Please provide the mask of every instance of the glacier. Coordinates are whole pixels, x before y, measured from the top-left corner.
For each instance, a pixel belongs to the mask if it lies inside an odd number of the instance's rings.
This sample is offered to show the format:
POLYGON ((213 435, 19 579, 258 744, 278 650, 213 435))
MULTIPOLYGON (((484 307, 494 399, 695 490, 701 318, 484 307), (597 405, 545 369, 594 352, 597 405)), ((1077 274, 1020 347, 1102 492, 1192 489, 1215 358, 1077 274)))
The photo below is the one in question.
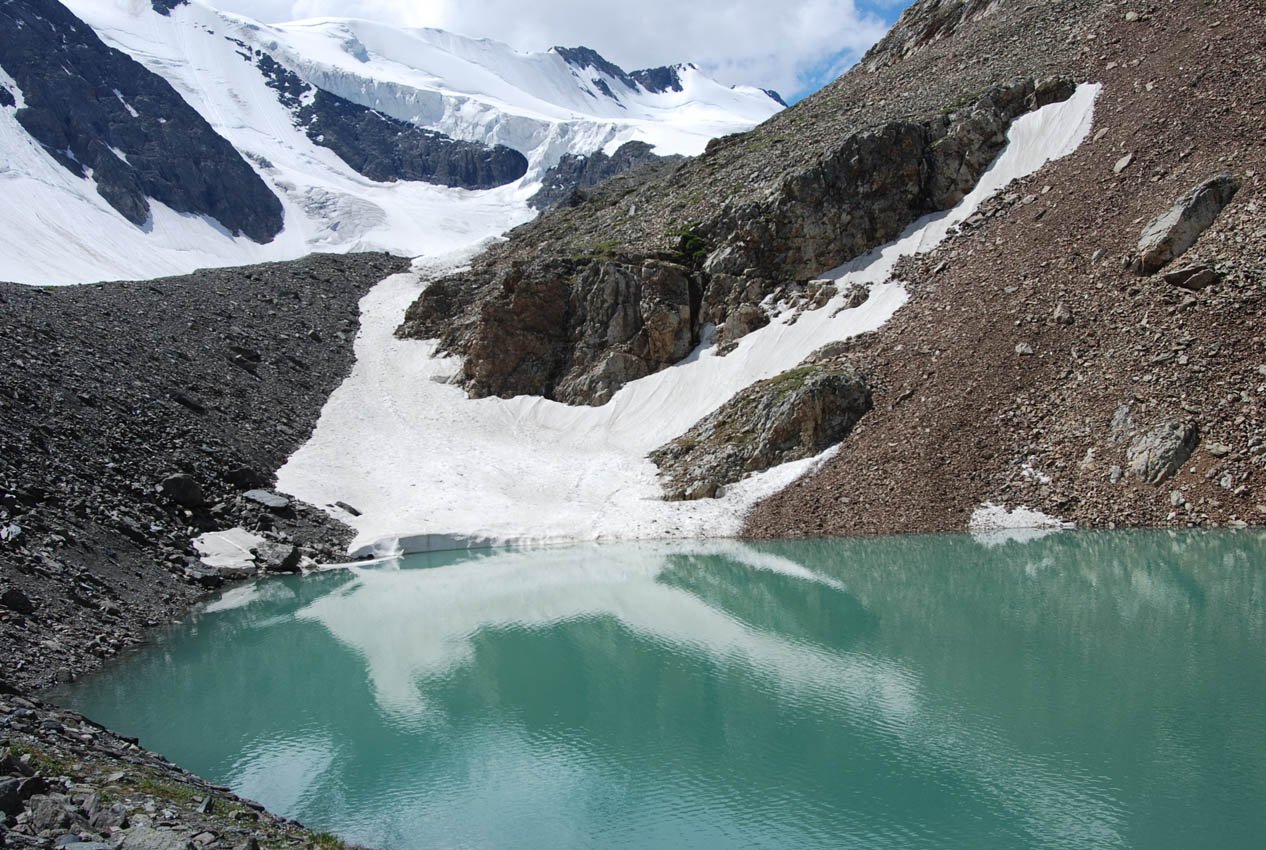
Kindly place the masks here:
POLYGON ((150 278, 187 273, 200 268, 293 259, 314 252, 386 251, 403 256, 430 256, 467 251, 535 216, 526 201, 539 188, 541 175, 564 154, 586 154, 637 139, 654 145, 661 154, 698 154, 714 136, 750 129, 782 107, 756 87, 724 87, 689 65, 675 69, 682 90, 657 92, 630 85, 603 69, 570 62, 558 51, 522 54, 503 44, 431 30, 397 30, 373 23, 330 18, 270 26, 192 0, 162 16, 143 0, 66 0, 65 5, 93 28, 103 40, 169 81, 181 96, 244 156, 283 203, 286 227, 272 242, 263 245, 232 235, 211 218, 178 213, 154 201, 150 220, 138 228, 125 220, 96 193, 94 183, 69 174, 15 121, 16 107, 0 107, 0 218, 8 236, 8 249, 0 257, 0 280, 42 285, 150 278), (311 83, 361 105, 460 139, 514 147, 527 157, 531 168, 521 181, 495 190, 469 191, 413 182, 378 183, 361 176, 331 151, 309 140, 252 62, 244 59, 244 48, 264 50, 311 83))

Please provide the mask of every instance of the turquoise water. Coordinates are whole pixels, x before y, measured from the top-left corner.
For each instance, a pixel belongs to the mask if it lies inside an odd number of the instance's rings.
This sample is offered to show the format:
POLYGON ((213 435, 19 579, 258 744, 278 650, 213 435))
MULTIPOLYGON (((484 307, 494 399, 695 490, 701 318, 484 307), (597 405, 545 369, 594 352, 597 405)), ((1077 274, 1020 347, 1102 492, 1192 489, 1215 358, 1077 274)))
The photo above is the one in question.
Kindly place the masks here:
POLYGON ((405 561, 401 566, 282 579, 229 593, 146 650, 61 694, 62 701, 286 816, 378 848, 1258 848, 1266 846, 1266 533, 1063 533, 1027 542, 983 543, 966 536, 759 544, 719 543, 617 545, 405 561))

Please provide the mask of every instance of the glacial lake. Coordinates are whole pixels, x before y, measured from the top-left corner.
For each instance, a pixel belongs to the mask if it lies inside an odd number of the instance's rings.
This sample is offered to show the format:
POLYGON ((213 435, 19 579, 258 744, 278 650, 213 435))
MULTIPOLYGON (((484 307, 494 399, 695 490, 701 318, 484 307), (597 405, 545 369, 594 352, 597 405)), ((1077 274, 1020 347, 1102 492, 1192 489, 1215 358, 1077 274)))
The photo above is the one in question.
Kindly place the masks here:
POLYGON ((436 848, 973 848, 1261 848, 1266 840, 1266 532, 1219 532, 1066 532, 1023 541, 941 536, 748 544, 736 542, 651 543, 409 558, 391 565, 273 580, 228 592, 147 648, 56 695, 58 699, 206 777, 311 826, 381 850, 436 848))

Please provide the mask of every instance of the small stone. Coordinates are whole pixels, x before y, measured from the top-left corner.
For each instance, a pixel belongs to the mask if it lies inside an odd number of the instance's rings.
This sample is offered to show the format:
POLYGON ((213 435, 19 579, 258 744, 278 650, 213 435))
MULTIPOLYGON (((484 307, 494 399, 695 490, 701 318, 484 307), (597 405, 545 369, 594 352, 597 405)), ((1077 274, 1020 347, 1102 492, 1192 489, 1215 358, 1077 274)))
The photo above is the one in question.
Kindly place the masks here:
POLYGON ((1032 356, 1035 352, 1033 346, 1026 342, 1016 343, 1015 349, 1015 353, 1022 356, 1032 356))
POLYGON ((356 508, 345 502, 341 501, 336 501, 335 506, 343 510, 353 517, 361 517, 363 513, 356 508))
POLYGON ((1179 491, 1172 491, 1170 494, 1170 502, 1173 507, 1181 507, 1186 504, 1185 496, 1179 491))
POLYGON ((1071 310, 1065 304, 1061 303, 1056 306, 1053 314, 1053 318, 1056 323, 1064 325, 1069 325, 1073 324, 1074 318, 1071 310))
POLYGON ((1229 455, 1232 451, 1231 447, 1224 444, 1216 443, 1210 443, 1206 445, 1205 450, 1212 456, 1216 458, 1223 458, 1229 455))
POLYGON ((1127 11, 1124 16, 1124 20, 1131 23, 1136 22, 1140 19, 1140 14, 1134 11, 1127 11))
POLYGON ((1115 162, 1113 169, 1115 174, 1120 174, 1131 165, 1134 159, 1134 153, 1128 153, 1115 162))
POLYGON ((1197 265, 1169 272, 1164 275, 1164 280, 1169 284, 1192 291, 1200 291, 1219 282, 1219 275, 1215 270, 1205 265, 1197 265))

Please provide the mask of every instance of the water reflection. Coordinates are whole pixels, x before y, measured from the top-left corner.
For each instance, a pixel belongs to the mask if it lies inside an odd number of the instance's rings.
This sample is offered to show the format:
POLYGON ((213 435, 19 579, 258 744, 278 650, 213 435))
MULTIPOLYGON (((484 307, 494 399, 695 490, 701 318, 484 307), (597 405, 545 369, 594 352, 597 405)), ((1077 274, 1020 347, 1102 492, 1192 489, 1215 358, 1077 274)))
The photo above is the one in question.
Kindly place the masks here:
POLYGON ((1062 533, 1023 543, 949 536, 766 544, 665 543, 418 558, 397 565, 278 581, 229 593, 152 651, 69 692, 68 701, 200 772, 225 781, 280 810, 376 846, 549 847, 1120 847, 1249 846, 1265 825, 1266 747, 1264 634, 1266 537, 1246 533, 1062 533))

